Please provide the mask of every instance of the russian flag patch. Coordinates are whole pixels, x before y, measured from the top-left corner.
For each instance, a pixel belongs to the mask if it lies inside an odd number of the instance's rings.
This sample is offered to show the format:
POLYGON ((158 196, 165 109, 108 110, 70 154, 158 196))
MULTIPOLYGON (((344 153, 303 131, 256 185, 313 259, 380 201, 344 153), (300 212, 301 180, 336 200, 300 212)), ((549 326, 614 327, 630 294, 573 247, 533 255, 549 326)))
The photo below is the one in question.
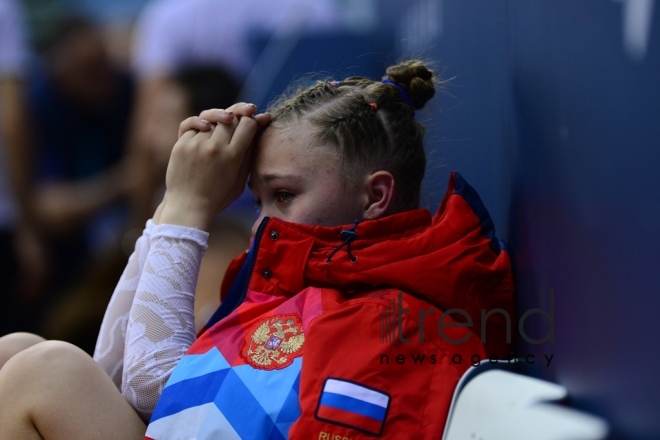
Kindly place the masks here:
POLYGON ((390 402, 390 396, 383 392, 357 383, 335 378, 327 378, 323 387, 315 415, 317 419, 358 430, 370 435, 378 436, 382 434, 390 402))

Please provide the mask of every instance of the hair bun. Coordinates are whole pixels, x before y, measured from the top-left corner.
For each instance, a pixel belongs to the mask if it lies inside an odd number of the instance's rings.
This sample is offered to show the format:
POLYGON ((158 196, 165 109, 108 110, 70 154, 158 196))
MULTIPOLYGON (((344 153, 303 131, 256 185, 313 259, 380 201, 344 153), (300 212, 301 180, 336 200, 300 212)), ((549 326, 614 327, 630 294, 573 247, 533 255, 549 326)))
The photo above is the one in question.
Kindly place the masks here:
POLYGON ((386 76, 397 82, 408 91, 415 109, 421 109, 434 96, 436 89, 434 78, 434 72, 428 69, 424 63, 418 60, 411 60, 389 67, 386 71, 386 76))

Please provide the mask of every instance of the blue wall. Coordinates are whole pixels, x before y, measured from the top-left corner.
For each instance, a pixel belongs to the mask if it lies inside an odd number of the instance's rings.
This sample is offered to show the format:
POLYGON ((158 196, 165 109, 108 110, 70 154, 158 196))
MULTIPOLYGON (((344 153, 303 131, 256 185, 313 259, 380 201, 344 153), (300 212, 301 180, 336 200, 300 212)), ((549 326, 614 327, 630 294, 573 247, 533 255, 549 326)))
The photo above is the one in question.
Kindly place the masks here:
MULTIPOLYGON (((428 145, 433 163, 426 184, 428 206, 435 206, 445 188, 448 170, 458 170, 477 188, 494 218, 500 236, 509 242, 513 252, 519 295, 519 313, 537 306, 549 310, 554 291, 554 343, 518 345, 519 354, 536 354, 537 363, 526 367, 529 373, 563 384, 570 390, 570 405, 604 416, 613 427, 613 438, 637 439, 660 438, 660 382, 658 378, 660 311, 660 5, 652 0, 422 0, 398 4, 395 22, 400 55, 422 56, 441 61, 445 77, 457 76, 429 113, 419 115, 430 122, 428 145), (623 21, 627 13, 638 20, 626 28, 623 21), (543 360, 543 354, 555 354, 549 368, 543 360), (644 19, 650 20, 650 33, 644 33, 644 19), (643 10, 647 3, 656 9, 643 10), (638 15, 630 8, 639 7, 638 15)), ((548 323, 538 316, 530 319, 528 332, 540 338, 548 332, 548 323)))

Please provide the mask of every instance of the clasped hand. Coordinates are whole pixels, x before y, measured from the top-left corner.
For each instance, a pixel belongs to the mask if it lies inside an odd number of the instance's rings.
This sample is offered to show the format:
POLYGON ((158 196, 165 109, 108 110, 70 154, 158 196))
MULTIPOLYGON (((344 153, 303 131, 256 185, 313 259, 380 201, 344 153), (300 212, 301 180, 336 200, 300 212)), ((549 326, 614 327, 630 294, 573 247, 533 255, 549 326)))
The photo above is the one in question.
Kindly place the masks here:
POLYGON ((179 139, 173 148, 166 172, 166 191, 165 196, 154 217, 154 222, 181 225, 205 230, 209 230, 212 219, 240 196, 244 189, 249 172, 250 160, 254 139, 258 129, 269 124, 271 119, 270 114, 265 113, 256 115, 256 106, 239 102, 225 110, 216 109, 206 110, 197 117, 188 118, 181 123, 179 129, 179 139))

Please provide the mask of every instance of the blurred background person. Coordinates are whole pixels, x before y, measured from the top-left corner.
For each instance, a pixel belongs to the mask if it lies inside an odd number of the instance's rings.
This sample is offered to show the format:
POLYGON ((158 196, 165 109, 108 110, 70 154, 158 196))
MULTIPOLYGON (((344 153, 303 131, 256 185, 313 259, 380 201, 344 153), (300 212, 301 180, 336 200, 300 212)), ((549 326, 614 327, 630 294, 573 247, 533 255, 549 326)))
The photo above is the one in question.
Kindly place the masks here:
POLYGON ((30 312, 39 294, 46 271, 46 265, 43 247, 36 232, 34 202, 32 197, 30 171, 31 167, 25 96, 25 66, 28 56, 20 5, 13 0, 0 0, 0 284, 0 335, 19 330, 33 330, 30 312))
POLYGON ((91 351, 102 314, 124 264, 125 258, 120 242, 127 228, 129 215, 126 200, 136 181, 124 153, 133 99, 133 83, 128 73, 117 68, 108 56, 105 41, 99 27, 90 20, 76 16, 65 16, 55 25, 42 47, 43 61, 33 72, 30 83, 30 119, 34 134, 35 199, 39 220, 46 234, 53 269, 49 281, 49 300, 44 308, 40 332, 47 338, 67 340, 91 351))

